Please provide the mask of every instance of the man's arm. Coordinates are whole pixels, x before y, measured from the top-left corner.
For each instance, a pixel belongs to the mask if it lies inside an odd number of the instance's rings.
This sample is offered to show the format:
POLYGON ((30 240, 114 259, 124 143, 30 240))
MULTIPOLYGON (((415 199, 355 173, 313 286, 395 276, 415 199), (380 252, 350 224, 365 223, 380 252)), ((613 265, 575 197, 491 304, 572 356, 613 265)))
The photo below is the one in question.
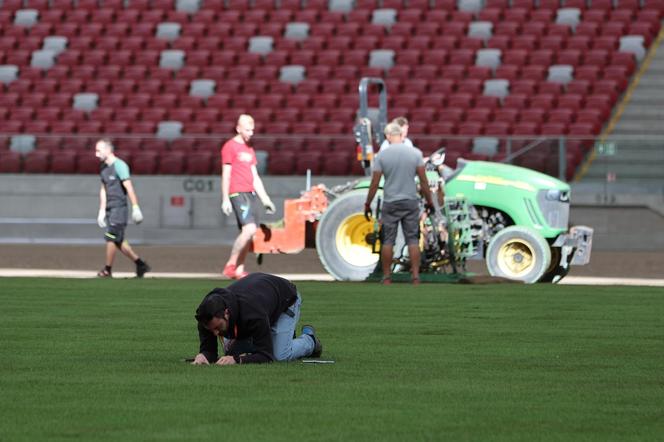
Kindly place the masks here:
POLYGON ((97 223, 100 228, 106 228, 106 193, 104 185, 102 183, 99 194, 100 200, 100 204, 97 219, 97 223))
POLYGON ((268 211, 274 212, 276 208, 272 202, 265 189, 263 182, 258 173, 257 169, 254 164, 251 168, 252 171, 254 188, 261 201, 268 211))
POLYGON ((265 363, 274 361, 271 329, 268 318, 263 318, 265 319, 252 321, 249 327, 249 332, 253 340, 253 344, 255 348, 255 352, 251 353, 233 356, 225 356, 219 359, 217 363, 219 365, 246 364, 249 363, 265 363))
POLYGON ((143 220, 143 215, 139 206, 137 197, 133 187, 133 185, 130 179, 124 179, 122 183, 127 192, 129 198, 132 205, 132 219, 136 224, 140 224, 143 220))
POLYGON ((419 166, 416 170, 419 178, 420 184, 420 193, 424 196, 427 203, 430 207, 433 207, 433 199, 430 188, 429 189, 428 179, 426 175, 425 166, 419 166))
POLYGON ((221 204, 222 211, 225 215, 229 215, 232 210, 232 204, 231 206, 229 191, 230 193, 230 180, 232 168, 231 164, 223 164, 222 167, 221 185, 222 193, 222 206, 221 204))
POLYGON ((367 196, 365 203, 365 207, 370 205, 378 189, 381 177, 382 177, 382 171, 374 171, 372 174, 372 178, 367 196))
POLYGON ((127 180, 122 181, 122 183, 127 192, 127 196, 128 196, 132 206, 138 206, 138 200, 132 183, 130 179, 125 179, 127 180))
POLYGON ((102 184, 101 186, 99 195, 100 201, 99 211, 105 211, 106 209, 106 193, 104 185, 102 184))
POLYGON ((217 361, 218 357, 218 345, 216 336, 210 331, 199 325, 198 327, 199 339, 200 343, 199 352, 196 356, 193 363, 195 365, 206 365, 211 362, 213 363, 217 361))

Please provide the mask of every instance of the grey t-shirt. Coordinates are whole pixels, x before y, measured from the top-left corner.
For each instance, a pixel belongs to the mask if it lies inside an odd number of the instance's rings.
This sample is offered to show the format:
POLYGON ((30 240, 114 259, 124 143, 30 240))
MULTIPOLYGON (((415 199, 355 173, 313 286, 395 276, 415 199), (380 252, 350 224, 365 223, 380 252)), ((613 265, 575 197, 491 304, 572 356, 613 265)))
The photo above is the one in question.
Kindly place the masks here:
POLYGON ((378 153, 373 164, 373 171, 378 172, 382 172, 385 178, 383 189, 383 201, 389 202, 412 199, 418 199, 418 195, 415 180, 417 167, 424 166, 423 155, 419 149, 402 144, 392 144, 389 148, 378 153))

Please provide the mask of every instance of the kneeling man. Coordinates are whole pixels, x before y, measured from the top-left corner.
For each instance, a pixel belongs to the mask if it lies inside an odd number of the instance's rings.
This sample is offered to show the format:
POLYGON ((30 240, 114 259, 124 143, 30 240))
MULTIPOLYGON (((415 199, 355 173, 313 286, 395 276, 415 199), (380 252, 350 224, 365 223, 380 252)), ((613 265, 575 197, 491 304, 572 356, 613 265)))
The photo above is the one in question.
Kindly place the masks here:
POLYGON ((296 360, 305 357, 319 357, 322 352, 322 346, 312 326, 304 325, 300 336, 295 339, 295 329, 300 316, 301 297, 293 283, 285 279, 265 273, 253 273, 224 288, 216 288, 206 295, 196 311, 195 317, 198 323, 200 350, 193 362, 194 365, 206 365, 213 363, 224 365, 296 360), (218 339, 222 342, 225 356, 218 358, 218 339))

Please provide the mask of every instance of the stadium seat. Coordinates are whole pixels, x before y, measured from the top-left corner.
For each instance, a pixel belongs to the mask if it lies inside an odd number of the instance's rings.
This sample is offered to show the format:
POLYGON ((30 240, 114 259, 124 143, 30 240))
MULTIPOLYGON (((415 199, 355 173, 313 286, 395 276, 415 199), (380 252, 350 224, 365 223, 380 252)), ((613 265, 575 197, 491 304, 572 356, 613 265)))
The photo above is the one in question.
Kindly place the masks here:
POLYGON ((23 165, 23 172, 30 173, 48 173, 50 166, 51 154, 49 151, 35 150, 28 153, 24 156, 23 165))
POLYGON ((185 155, 183 152, 179 152, 171 151, 172 152, 165 153, 161 155, 159 160, 157 172, 162 175, 177 175, 183 173, 185 166, 185 155))
POLYGON ((198 152, 187 154, 187 162, 185 172, 192 175, 208 175, 213 173, 214 154, 212 152, 196 151, 198 152))
POLYGON ((268 173, 274 175, 290 175, 294 172, 295 158, 295 153, 288 151, 280 151, 275 154, 271 154, 268 158, 268 173))

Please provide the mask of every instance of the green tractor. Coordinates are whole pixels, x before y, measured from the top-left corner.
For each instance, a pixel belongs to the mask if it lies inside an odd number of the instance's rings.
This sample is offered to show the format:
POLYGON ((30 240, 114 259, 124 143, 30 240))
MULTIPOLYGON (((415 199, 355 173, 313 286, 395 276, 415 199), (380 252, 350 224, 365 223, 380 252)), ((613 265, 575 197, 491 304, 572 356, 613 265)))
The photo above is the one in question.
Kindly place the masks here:
MULTIPOLYGON (((569 227, 570 186, 564 182, 539 172, 507 164, 459 159, 455 171, 444 165, 444 150, 440 149, 427 160, 427 174, 434 196, 440 195, 444 183, 445 198, 438 198, 438 207, 434 215, 428 217, 422 209, 421 225, 422 281, 450 280, 464 274, 467 259, 484 259, 490 275, 529 283, 540 282, 557 282, 567 274, 571 265, 588 264, 591 251, 593 229, 585 226, 569 227)), ((335 279, 359 281, 379 277, 380 224, 374 219, 366 220, 363 207, 370 180, 366 178, 325 191, 330 204, 310 222, 315 232, 315 246, 324 267, 335 279)), ((359 158, 369 175, 375 145, 380 145, 387 120, 387 93, 385 83, 379 78, 363 78, 359 84, 360 99, 359 122, 355 130, 359 158), (379 108, 368 108, 368 92, 371 87, 379 89, 379 108)), ((409 267, 407 248, 398 238, 395 248, 394 276, 406 275, 409 267)), ((380 212, 380 197, 374 201, 374 213, 380 212)))

